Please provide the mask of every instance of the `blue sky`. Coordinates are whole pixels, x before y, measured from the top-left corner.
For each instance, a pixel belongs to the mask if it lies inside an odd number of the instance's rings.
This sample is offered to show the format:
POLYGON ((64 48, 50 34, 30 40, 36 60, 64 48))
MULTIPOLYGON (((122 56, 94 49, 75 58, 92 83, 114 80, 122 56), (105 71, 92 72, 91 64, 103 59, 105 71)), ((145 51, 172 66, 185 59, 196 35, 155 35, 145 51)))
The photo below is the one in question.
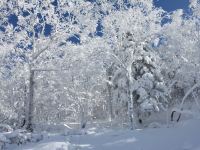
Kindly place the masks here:
POLYGON ((189 1, 190 0, 154 0, 154 2, 155 6, 160 7, 161 7, 165 10, 169 12, 173 11, 177 9, 182 9, 186 10, 188 9, 189 1))
MULTIPOLYGON (((189 3, 189 0, 154 0, 154 5, 157 7, 161 7, 165 10, 169 12, 173 11, 177 9, 182 9, 186 11, 184 12, 187 12, 189 3)), ((17 16, 14 15, 10 15, 9 18, 9 23, 13 24, 14 27, 17 26, 17 22, 18 20, 17 16)), ((48 24, 46 24, 45 27, 45 36, 49 36, 51 32, 52 26, 48 24)), ((96 35, 101 36, 102 36, 102 33, 98 31, 101 31, 102 27, 100 22, 98 22, 97 30, 96 35)), ((79 36, 73 36, 68 40, 75 42, 76 44, 80 42, 77 37, 79 36)), ((96 1, 94 0, 88 0, 91 1, 96 1)), ((57 0, 54 1, 57 2, 57 0)), ((0 30, 2 30, 1 27, 0 30)), ((56 2, 55 5, 57 4, 56 2)), ((54 6, 54 3, 53 4, 54 6)))

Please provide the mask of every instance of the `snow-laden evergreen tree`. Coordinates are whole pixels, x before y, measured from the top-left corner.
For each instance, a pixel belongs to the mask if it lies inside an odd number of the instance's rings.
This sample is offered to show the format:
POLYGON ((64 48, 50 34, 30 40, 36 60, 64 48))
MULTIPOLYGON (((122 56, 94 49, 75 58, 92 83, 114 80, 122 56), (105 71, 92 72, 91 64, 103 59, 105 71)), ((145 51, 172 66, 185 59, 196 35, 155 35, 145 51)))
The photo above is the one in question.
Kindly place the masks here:
POLYGON ((140 2, 134 1, 130 1, 130 10, 125 7, 120 7, 120 11, 114 11, 104 18, 103 23, 104 28, 104 32, 106 39, 110 46, 110 50, 107 50, 111 60, 114 61, 112 77, 113 91, 113 110, 117 115, 120 114, 125 118, 125 112, 128 112, 129 119, 133 127, 134 121, 136 125, 136 123, 142 111, 143 112, 149 112, 157 110, 157 111, 161 108, 163 109, 166 102, 165 96, 166 94, 165 88, 166 88, 161 76, 159 66, 159 62, 159 58, 153 50, 151 50, 151 45, 156 38, 161 29, 161 20, 164 13, 162 10, 154 8, 151 1, 140 2), (122 110, 121 112, 118 110, 122 110))
MULTIPOLYGON (((159 112, 160 110, 164 110, 167 106, 168 93, 167 88, 163 79, 161 72, 160 63, 160 59, 155 50, 154 50, 144 43, 136 46, 138 47, 134 50, 130 43, 133 41, 133 37, 129 32, 124 40, 126 41, 122 48, 124 48, 123 52, 130 51, 132 50, 133 55, 132 59, 131 74, 132 79, 133 77, 133 81, 131 84, 124 71, 125 70, 117 69, 113 77, 113 99, 116 105, 117 105, 115 109, 117 112, 116 116, 119 114, 118 110, 122 109, 127 108, 127 102, 129 97, 128 92, 131 92, 133 99, 133 108, 137 118, 139 122, 140 122, 151 114, 151 112, 159 112)), ((120 112, 123 114, 126 112, 120 112)), ((130 53, 125 53, 128 55, 130 53)))

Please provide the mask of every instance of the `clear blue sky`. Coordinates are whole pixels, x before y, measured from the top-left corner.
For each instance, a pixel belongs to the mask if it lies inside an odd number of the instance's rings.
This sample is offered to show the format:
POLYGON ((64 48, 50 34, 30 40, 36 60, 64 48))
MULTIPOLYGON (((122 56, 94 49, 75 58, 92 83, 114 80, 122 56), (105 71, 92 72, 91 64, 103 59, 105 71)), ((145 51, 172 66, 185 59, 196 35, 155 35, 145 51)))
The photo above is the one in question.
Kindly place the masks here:
POLYGON ((190 0, 154 0, 154 2, 155 6, 160 7, 161 7, 165 10, 169 12, 172 11, 176 10, 177 9, 182 9, 186 10, 188 9, 189 1, 190 0))

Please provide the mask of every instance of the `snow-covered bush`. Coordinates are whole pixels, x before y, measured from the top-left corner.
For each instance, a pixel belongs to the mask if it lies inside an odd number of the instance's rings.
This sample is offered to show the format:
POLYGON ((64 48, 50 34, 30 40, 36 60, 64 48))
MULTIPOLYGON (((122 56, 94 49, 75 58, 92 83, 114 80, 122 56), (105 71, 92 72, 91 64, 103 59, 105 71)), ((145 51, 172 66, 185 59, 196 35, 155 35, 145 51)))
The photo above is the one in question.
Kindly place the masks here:
POLYGON ((0 124, 0 132, 12 132, 13 130, 9 125, 5 124, 0 124))
POLYGON ((38 142, 42 140, 43 139, 43 135, 41 134, 36 134, 28 132, 25 130, 20 129, 14 130, 8 125, 1 125, 2 128, 7 129, 2 132, 0 132, 0 150, 3 150, 5 148, 6 144, 14 144, 18 145, 27 143, 28 142, 38 142))

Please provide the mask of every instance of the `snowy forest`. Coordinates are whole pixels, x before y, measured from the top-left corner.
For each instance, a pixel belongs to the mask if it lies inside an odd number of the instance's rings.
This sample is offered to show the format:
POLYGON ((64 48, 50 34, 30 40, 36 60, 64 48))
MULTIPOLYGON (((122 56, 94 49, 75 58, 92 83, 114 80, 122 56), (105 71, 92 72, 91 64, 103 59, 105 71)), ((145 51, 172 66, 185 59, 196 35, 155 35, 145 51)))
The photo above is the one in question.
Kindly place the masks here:
MULTIPOLYGON (((176 138, 172 138, 171 144, 180 143, 174 147, 166 147, 166 149, 181 150, 200 150, 200 144, 200 14, 200 0, 191 0, 186 14, 181 8, 169 13, 160 7, 155 7, 153 0, 0 0, 0 149, 39 150, 70 150, 89 149, 102 150, 107 149, 114 150, 121 149, 128 150, 155 150, 159 137, 177 134, 180 141, 176 142, 176 138), (46 138, 53 143, 47 142, 46 147, 39 146, 34 148, 35 143, 42 143, 46 138), (123 135, 127 137, 121 137, 116 141, 112 140, 108 144, 105 139, 116 138, 110 134, 118 136, 123 135), (105 134, 101 138, 96 139, 93 144, 89 144, 93 137, 105 134), (157 138, 153 136, 145 147, 145 138, 157 134, 157 138), (134 145, 135 140, 141 142, 140 136, 144 143, 134 145), (59 145, 58 141, 63 136, 64 142, 59 145), (180 139, 185 134, 192 138, 180 139), (86 138, 85 144, 80 142, 86 138), (104 139, 104 144, 99 144, 104 139), (148 145, 154 145, 152 149, 148 145)), ((165 146, 156 148, 159 150, 165 150, 165 146)), ((164 137, 165 144, 170 145, 164 137)))

